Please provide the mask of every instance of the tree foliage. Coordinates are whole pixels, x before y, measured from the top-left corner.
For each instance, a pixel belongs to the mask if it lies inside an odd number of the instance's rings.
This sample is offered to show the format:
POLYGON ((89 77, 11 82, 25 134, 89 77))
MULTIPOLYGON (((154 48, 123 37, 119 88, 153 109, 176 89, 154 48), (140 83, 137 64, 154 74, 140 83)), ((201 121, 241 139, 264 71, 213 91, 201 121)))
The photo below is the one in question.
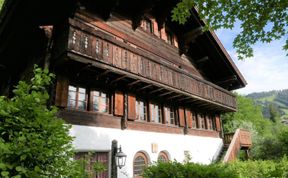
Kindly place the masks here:
POLYGON ((238 58, 241 59, 253 56, 253 52, 252 45, 259 41, 268 43, 274 40, 279 39, 282 37, 286 37, 286 43, 283 48, 288 51, 288 41, 287 37, 288 33, 288 0, 271 0, 265 1, 253 0, 245 1, 233 0, 229 1, 221 0, 183 0, 172 10, 172 19, 183 25, 191 14, 190 8, 196 7, 201 18, 206 20, 206 24, 209 29, 216 30, 222 28, 228 28, 230 29, 234 27, 236 21, 239 20, 241 24, 242 31, 238 34, 234 40, 233 45, 238 54, 238 58))
POLYGON ((255 104, 252 99, 239 95, 236 96, 238 111, 234 113, 230 113, 223 115, 223 127, 225 132, 234 132, 238 128, 244 128, 249 130, 252 134, 253 146, 252 144, 251 155, 252 159, 271 160, 271 159, 276 160, 281 158, 285 155, 288 155, 288 127, 279 122, 279 114, 271 105, 271 114, 273 118, 269 119, 262 116, 261 107, 255 104))
POLYGON ((3 3, 4 3, 4 0, 0 0, 0 11, 1 11, 3 3))
POLYGON ((34 72, 34 76, 29 83, 21 80, 14 91, 14 97, 10 99, 4 97, 0 97, 0 171, 0 177, 6 178, 11 177, 16 178, 25 177, 29 178, 54 177, 69 177, 78 170, 75 169, 76 163, 72 160, 74 152, 72 148, 72 137, 68 135, 70 126, 65 124, 62 120, 56 117, 57 110, 56 107, 47 108, 46 104, 49 97, 45 87, 51 84, 52 79, 54 75, 49 73, 47 69, 43 70, 35 67, 34 72))
POLYGON ((264 118, 262 114, 262 108, 254 103, 252 99, 239 95, 236 95, 237 106, 238 108, 237 112, 232 113, 228 113, 222 116, 224 132, 234 132, 238 127, 242 128, 247 129, 254 133, 259 134, 263 134, 267 132, 268 132, 270 125, 269 121, 264 118))

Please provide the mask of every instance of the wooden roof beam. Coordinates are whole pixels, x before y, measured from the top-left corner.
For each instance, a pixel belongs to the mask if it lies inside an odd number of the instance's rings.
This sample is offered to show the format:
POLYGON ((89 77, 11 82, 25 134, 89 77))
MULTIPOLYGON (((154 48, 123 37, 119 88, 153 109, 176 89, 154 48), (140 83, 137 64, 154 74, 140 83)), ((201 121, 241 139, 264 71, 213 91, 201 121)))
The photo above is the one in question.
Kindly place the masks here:
POLYGON ((184 96, 181 94, 177 94, 179 95, 175 95, 167 98, 168 100, 180 97, 180 96, 184 96))
POLYGON ((110 72, 112 72, 108 69, 105 70, 105 71, 101 73, 96 76, 96 80, 99 80, 100 77, 104 76, 110 72))
POLYGON ((117 82, 118 81, 122 80, 124 78, 128 76, 125 75, 123 75, 115 79, 110 82, 110 85, 117 82))
POLYGON ((209 58, 208 56, 205 56, 203 57, 194 61, 196 61, 196 63, 201 63, 206 62, 210 59, 209 58))
POLYGON ((164 96, 165 96, 169 94, 173 93, 173 91, 169 91, 167 92, 162 93, 164 94, 157 95, 161 97, 164 96))
POLYGON ((150 87, 154 85, 150 84, 148 84, 148 85, 141 87, 143 88, 138 89, 138 91, 140 91, 150 87))
POLYGON ((160 88, 155 90, 150 92, 149 94, 151 94, 164 90, 164 88, 160 88))
POLYGON ((182 38, 185 42, 187 44, 196 40, 197 37, 203 34, 203 27, 199 26, 201 27, 199 27, 188 32, 184 34, 183 34, 182 38))
POLYGON ((136 80, 132 82, 127 85, 129 87, 131 87, 136 84, 142 81, 140 80, 136 80))
POLYGON ((237 80, 237 76, 235 75, 231 75, 233 76, 229 76, 225 78, 219 79, 221 80, 216 81, 216 84, 220 85, 226 83, 230 82, 235 81, 237 80))
POLYGON ((183 101, 189 99, 191 99, 191 96, 186 96, 188 97, 178 99, 178 101, 183 101))

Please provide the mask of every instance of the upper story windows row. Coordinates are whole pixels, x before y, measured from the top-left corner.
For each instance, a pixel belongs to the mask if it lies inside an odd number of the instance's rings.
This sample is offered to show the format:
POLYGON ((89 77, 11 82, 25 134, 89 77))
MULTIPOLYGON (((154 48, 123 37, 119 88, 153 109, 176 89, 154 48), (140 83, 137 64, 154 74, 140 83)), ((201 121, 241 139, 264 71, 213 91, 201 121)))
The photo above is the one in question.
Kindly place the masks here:
POLYGON ((170 30, 166 27, 163 27, 160 31, 156 22, 155 19, 145 17, 141 22, 141 29, 142 29, 147 32, 155 35, 166 42, 167 43, 172 45, 176 47, 178 47, 178 41, 176 35, 170 30))
POLYGON ((217 123, 216 115, 207 114, 203 113, 198 113, 194 111, 190 108, 186 108, 179 106, 174 106, 162 103, 155 102, 150 100, 144 99, 140 97, 132 95, 128 95, 128 103, 126 109, 124 105, 124 94, 111 93, 96 89, 69 85, 68 90, 68 95, 67 108, 69 109, 87 111, 102 113, 112 114, 117 115, 123 115, 125 109, 127 110, 128 114, 128 119, 132 121, 145 122, 153 123, 171 126, 176 127, 183 127, 187 126, 189 128, 196 129, 215 130, 219 130, 217 123))

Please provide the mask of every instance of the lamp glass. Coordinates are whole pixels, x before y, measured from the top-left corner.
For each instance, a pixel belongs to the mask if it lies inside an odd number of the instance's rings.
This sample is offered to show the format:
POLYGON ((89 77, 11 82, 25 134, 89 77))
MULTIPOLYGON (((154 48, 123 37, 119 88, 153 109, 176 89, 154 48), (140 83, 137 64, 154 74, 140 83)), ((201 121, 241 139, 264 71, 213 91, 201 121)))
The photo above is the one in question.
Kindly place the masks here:
POLYGON ((122 152, 121 147, 119 148, 119 152, 117 152, 115 156, 116 158, 116 163, 117 167, 121 168, 120 169, 125 166, 126 160, 127 155, 126 154, 122 152))

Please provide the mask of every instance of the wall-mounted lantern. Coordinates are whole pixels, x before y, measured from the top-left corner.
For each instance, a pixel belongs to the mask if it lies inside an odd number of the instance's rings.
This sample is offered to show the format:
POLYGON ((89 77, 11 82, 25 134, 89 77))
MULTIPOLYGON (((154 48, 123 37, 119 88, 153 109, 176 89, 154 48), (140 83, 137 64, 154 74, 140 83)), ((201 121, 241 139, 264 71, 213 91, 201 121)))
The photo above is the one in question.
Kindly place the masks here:
POLYGON ((115 156, 117 168, 118 166, 120 169, 125 166, 126 162, 126 158, 127 156, 126 154, 122 152, 122 150, 121 145, 119 149, 118 147, 118 150, 115 156))

